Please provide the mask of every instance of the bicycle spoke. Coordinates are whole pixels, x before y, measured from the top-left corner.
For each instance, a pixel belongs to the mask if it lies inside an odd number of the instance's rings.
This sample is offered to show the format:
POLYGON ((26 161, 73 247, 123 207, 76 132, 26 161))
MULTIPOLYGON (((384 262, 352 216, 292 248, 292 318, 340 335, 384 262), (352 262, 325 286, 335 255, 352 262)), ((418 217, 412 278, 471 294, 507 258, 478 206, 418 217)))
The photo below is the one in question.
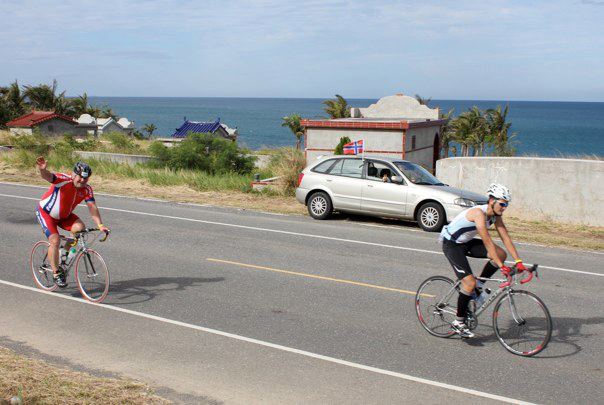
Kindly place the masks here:
POLYGON ((94 302, 100 302, 106 297, 109 286, 109 274, 105 263, 100 255, 91 249, 81 253, 76 262, 76 277, 79 289, 85 299, 94 302))
POLYGON ((502 297, 496 305, 493 314, 493 325, 498 338, 505 348, 512 353, 524 356, 533 356, 545 348, 551 336, 552 328, 551 318, 545 304, 535 295, 526 291, 516 291, 502 297))
POLYGON ((450 324, 455 317, 456 308, 450 306, 451 298, 455 296, 457 291, 454 287, 453 281, 445 277, 436 276, 430 278, 422 283, 416 295, 416 312, 421 325, 431 334, 440 337, 447 337, 453 334, 450 324))

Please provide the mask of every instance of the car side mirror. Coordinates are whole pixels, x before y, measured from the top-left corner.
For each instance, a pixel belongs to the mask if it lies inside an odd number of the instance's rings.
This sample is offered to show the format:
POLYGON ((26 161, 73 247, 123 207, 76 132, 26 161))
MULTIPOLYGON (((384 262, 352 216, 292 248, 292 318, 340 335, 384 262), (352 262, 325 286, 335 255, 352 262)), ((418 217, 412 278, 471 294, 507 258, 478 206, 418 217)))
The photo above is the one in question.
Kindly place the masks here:
POLYGON ((400 176, 391 176, 391 181, 394 183, 399 184, 403 184, 403 178, 400 176))

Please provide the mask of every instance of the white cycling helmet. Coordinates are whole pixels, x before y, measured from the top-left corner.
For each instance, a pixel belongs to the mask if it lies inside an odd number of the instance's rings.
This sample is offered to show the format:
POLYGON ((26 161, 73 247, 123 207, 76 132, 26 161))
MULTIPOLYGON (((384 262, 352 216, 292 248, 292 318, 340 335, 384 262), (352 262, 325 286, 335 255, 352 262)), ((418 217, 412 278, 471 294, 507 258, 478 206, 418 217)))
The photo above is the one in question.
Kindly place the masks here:
POLYGON ((486 193, 489 197, 493 197, 499 200, 499 199, 503 199, 509 202, 511 202, 511 194, 508 188, 500 184, 494 183, 492 183, 488 188, 486 192, 486 193))

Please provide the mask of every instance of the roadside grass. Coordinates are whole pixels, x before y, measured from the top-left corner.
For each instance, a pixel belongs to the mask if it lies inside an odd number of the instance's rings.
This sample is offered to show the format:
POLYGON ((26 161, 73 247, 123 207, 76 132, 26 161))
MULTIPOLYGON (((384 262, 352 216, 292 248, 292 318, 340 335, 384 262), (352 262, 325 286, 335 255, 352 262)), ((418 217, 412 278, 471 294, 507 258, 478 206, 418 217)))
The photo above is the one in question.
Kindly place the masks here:
MULTIPOLYGON (((284 214, 306 215, 306 207, 296 201, 289 190, 280 189, 261 192, 250 192, 252 176, 230 175, 210 175, 200 172, 182 170, 176 171, 167 168, 161 169, 152 169, 140 166, 133 167, 104 161, 90 161, 95 171, 91 183, 96 192, 146 198, 157 198, 161 200, 231 207, 284 214)), ((527 220, 506 216, 505 221, 512 238, 516 241, 559 247, 598 251, 604 251, 604 227, 597 227, 558 223, 551 221, 527 220)), ((44 185, 49 184, 40 178, 34 167, 35 161, 30 155, 18 156, 22 151, 0 154, 0 181, 44 185)), ((58 157, 56 161, 51 159, 51 170, 71 171, 71 164, 58 157)), ((270 170, 287 174, 288 168, 283 165, 274 165, 270 170)), ((291 188, 292 174, 298 171, 293 169, 282 186, 291 188)), ((264 176, 269 177, 271 173, 267 172, 264 176)), ((373 221, 379 222, 380 218, 373 221)))
POLYGON ((0 404, 9 403, 12 397, 21 397, 21 404, 89 404, 93 403, 114 404, 167 404, 171 402, 154 394, 152 390, 145 384, 129 379, 123 379, 103 378, 85 373, 70 370, 50 364, 44 361, 17 354, 0 346, 0 404))
MULTIPOLYGON (((512 217, 505 217, 506 226, 514 241, 519 241, 544 245, 571 248, 576 248, 585 250, 600 251, 604 250, 604 227, 600 227, 559 223, 551 221, 542 221, 528 220, 512 217)), ((496 231, 490 230, 496 236, 496 231)))

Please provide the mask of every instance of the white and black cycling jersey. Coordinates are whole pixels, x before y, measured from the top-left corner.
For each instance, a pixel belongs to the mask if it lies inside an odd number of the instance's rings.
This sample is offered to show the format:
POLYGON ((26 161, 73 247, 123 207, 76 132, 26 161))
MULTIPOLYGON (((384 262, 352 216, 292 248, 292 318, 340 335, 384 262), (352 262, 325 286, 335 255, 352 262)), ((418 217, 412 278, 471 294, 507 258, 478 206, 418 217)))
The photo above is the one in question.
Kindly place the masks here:
MULTIPOLYGON (((466 243, 474 238, 478 233, 477 228, 475 223, 467 219, 466 215, 470 209, 479 208, 487 215, 488 204, 472 207, 465 210, 460 213, 447 225, 442 230, 439 238, 441 241, 444 239, 460 244, 466 243)), ((486 227, 488 228, 495 223, 496 218, 495 216, 487 217, 486 218, 486 227)))

